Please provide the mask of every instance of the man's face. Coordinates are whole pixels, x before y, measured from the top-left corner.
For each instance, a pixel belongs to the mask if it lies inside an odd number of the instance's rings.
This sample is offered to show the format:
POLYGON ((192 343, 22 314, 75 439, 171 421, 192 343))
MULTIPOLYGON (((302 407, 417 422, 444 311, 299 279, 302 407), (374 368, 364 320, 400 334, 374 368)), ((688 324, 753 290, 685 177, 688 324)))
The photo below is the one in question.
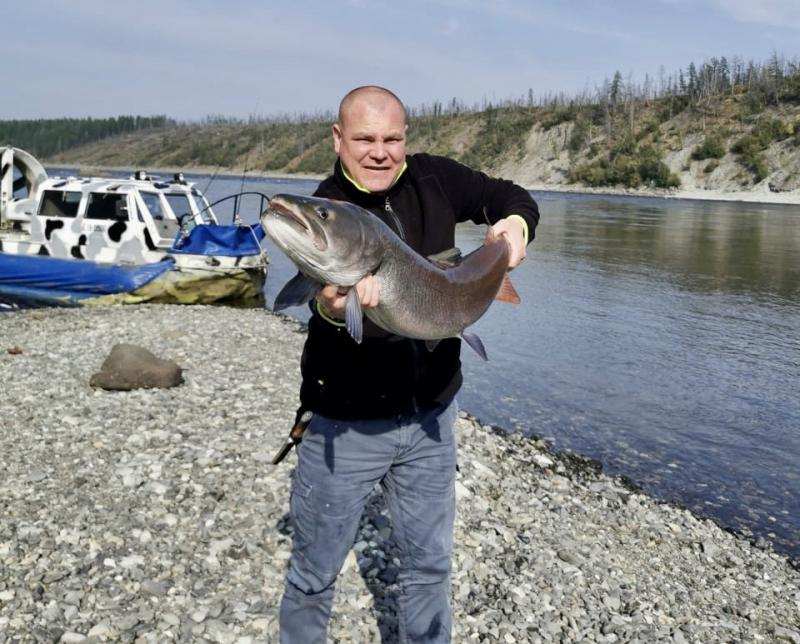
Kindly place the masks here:
POLYGON ((350 176, 363 186, 373 192, 382 192, 390 187, 403 166, 405 159, 405 135, 406 125, 403 109, 392 100, 377 101, 366 98, 356 100, 352 103, 342 121, 333 126, 334 144, 335 150, 350 176))

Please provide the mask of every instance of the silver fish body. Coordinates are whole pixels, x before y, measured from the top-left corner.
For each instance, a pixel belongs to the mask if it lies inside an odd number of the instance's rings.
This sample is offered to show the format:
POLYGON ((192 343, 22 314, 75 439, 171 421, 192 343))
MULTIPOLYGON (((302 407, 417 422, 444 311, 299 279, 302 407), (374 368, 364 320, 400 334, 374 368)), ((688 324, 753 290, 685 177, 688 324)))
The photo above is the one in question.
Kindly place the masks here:
MULTIPOLYGON (((351 286, 372 272, 380 282, 380 298, 378 306, 362 312, 376 324, 392 333, 409 338, 433 341, 459 336, 485 313, 500 290, 507 271, 510 250, 507 241, 494 235, 481 247, 468 255, 457 265, 445 269, 417 253, 374 214, 352 204, 319 198, 277 194, 270 202, 270 208, 262 214, 262 223, 267 233, 312 283, 351 286)), ((305 299, 313 289, 289 302, 305 299)))

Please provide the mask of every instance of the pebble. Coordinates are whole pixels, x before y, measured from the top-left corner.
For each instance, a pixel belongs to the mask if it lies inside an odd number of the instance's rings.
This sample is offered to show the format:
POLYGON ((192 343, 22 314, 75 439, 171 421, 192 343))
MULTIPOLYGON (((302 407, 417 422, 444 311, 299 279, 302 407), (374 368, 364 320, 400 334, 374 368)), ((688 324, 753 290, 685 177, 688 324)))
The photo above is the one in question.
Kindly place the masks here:
MULTIPOLYGON (((0 355, 4 391, 0 401, 0 498, 4 499, 0 535, 0 641, 119 641, 145 644, 175 641, 248 643, 278 641, 278 612, 293 534, 287 517, 294 452, 276 468, 269 461, 285 437, 296 407, 303 325, 261 310, 151 305, 100 309, 26 311, 0 316, 0 346, 27 346, 25 362, 0 355), (87 384, 115 342, 125 340, 174 359, 184 368, 185 383, 179 387, 121 392, 92 391, 87 384)), ((800 576, 782 556, 755 547, 707 521, 624 488, 618 481, 551 450, 552 440, 533 441, 516 434, 503 435, 462 411, 457 424, 460 469, 455 486, 458 502, 452 572, 453 642, 772 642, 800 644, 800 576)), ((328 638, 336 642, 397 641, 397 582, 402 556, 380 489, 371 494, 354 545, 338 581, 328 638)))
POLYGON ((537 464, 540 468, 549 468, 553 466, 554 462, 552 459, 542 454, 534 454, 532 457, 533 462, 537 464))
POLYGON ((115 630, 109 625, 105 623, 100 623, 92 627, 87 633, 87 637, 93 638, 97 638, 102 640, 115 638, 115 630))
POLYGON ((128 615, 121 617, 117 623, 118 628, 122 631, 126 631, 133 630, 140 622, 140 618, 136 615, 128 615))
POLYGON ((77 644, 81 642, 84 642, 87 638, 84 634, 68 631, 63 633, 58 641, 62 644, 77 644))
POLYGON ((579 558, 571 552, 565 549, 559 549, 557 553, 558 558, 565 562, 569 564, 577 565, 579 561, 579 558))
POLYGON ((207 618, 208 614, 208 609, 202 608, 192 612, 191 617, 192 620, 197 623, 201 623, 207 618))

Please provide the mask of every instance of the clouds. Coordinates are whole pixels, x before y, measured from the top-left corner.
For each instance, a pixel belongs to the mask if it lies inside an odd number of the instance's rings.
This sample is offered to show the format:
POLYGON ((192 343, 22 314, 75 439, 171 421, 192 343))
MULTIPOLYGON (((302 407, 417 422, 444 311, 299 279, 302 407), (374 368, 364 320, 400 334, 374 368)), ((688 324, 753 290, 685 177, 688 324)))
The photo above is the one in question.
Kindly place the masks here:
POLYGON ((745 22, 761 23, 778 27, 788 27, 800 30, 800 2, 796 0, 761 0, 757 3, 750 0, 715 0, 715 4, 721 9, 730 13, 735 19, 745 22))
POLYGON ((522 96, 531 87, 536 95, 593 87, 617 69, 642 77, 664 65, 670 70, 717 54, 764 58, 776 49, 791 55, 796 51, 797 33, 785 27, 800 24, 800 0, 665 0, 643 3, 639 0, 546 2, 534 0, 411 0, 401 3, 384 0, 345 0, 333 3, 320 0, 192 0, 138 0, 132 3, 109 3, 104 0, 75 0, 70 3, 28 0, 5 15, 0 43, 0 86, 13 94, 13 100, 0 100, 0 118, 164 113, 179 118, 196 118, 215 113, 245 116, 257 108, 265 114, 334 110, 341 96, 352 87, 373 83, 393 88, 410 106, 458 98, 468 103, 522 96))
POLYGON ((735 20, 746 23, 754 23, 783 28, 800 29, 800 0, 712 0, 713 4, 722 11, 732 16, 735 20))

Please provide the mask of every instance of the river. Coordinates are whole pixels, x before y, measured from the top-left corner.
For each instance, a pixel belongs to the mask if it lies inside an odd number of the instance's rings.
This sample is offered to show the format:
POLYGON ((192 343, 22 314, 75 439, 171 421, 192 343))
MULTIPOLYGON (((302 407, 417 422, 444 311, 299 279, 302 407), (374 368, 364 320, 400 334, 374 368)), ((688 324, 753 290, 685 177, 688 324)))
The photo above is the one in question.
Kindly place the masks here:
MULTIPOLYGON (((461 405, 486 422, 551 439, 556 449, 569 449, 600 460, 608 473, 626 475, 654 496, 687 507, 741 533, 770 540, 776 549, 800 561, 800 263, 800 207, 788 206, 534 192, 543 216, 527 261, 511 274, 523 305, 495 304, 474 328, 484 341, 491 361, 484 364, 468 350, 462 352, 466 383, 460 395, 461 405)), ((310 194, 316 181, 216 178, 205 191, 210 200, 244 190, 310 194)), ((269 302, 295 271, 285 256, 268 242, 271 264, 266 291, 269 302)), ((481 244, 482 228, 463 224, 456 237, 464 251, 481 244)), ((307 309, 297 308, 287 313, 306 320, 307 309)), ((244 219, 254 221, 257 213, 245 204, 244 219)), ((195 177, 202 189, 211 177, 195 177)))

